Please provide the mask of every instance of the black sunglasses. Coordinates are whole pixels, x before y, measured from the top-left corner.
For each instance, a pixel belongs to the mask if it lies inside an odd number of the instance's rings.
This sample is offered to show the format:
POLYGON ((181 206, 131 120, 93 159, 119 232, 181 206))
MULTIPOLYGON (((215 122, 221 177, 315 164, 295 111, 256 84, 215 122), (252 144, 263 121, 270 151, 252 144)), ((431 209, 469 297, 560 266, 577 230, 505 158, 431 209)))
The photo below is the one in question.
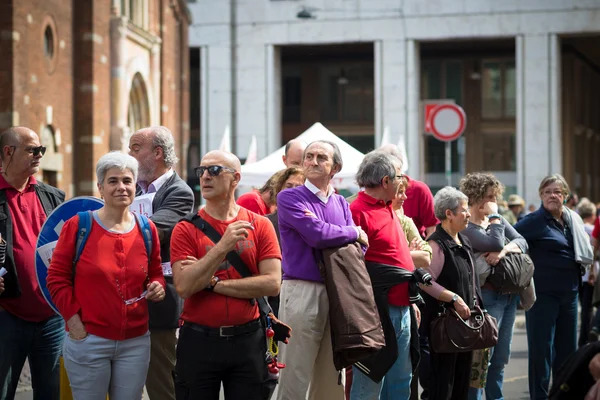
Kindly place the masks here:
POLYGON ((202 177, 203 176, 205 171, 208 171, 209 175, 212 176, 218 176, 223 170, 234 173, 236 172, 236 170, 232 168, 218 165, 215 165, 211 166, 201 166, 194 168, 195 173, 198 178, 202 177))
POLYGON ((46 147, 42 146, 35 147, 27 146, 9 146, 14 148, 19 147, 25 147, 25 151, 31 154, 33 154, 33 156, 44 155, 46 151, 46 147))

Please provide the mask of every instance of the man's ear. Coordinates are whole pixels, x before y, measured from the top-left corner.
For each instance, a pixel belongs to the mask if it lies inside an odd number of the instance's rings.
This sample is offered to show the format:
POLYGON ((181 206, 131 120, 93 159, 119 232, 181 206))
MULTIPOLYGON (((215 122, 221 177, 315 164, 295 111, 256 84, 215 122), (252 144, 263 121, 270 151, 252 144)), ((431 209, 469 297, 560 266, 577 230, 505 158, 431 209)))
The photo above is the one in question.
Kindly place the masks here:
POLYGON ((241 179, 241 174, 239 172, 235 172, 233 175, 234 179, 232 183, 233 186, 236 187, 238 186, 241 179))
POLYGON ((332 176, 340 172, 341 170, 341 168, 339 164, 335 164, 333 168, 332 169, 332 176))
POLYGON ((164 159, 164 152, 162 147, 158 146, 156 146, 154 150, 155 157, 158 159, 164 159))

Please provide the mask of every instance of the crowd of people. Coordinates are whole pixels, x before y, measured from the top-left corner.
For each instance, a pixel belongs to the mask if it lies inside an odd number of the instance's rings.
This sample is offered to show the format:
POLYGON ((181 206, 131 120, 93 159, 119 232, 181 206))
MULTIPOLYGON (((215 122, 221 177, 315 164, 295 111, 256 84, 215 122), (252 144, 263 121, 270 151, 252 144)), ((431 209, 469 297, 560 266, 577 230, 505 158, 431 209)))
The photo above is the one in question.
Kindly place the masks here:
MULTIPOLYGON (((173 169, 177 161, 172 133, 165 127, 148 127, 131 135, 128 154, 113 151, 101 157, 96 164, 97 188, 105 204, 89 214, 89 231, 82 229, 84 217, 81 213, 64 222, 48 270, 47 285, 58 316, 43 298, 35 272, 36 240, 48 215, 65 200, 65 193, 35 179, 45 150, 34 130, 14 126, 0 135, 2 167, 0 178, 0 262, 6 273, 0 280, 0 399, 13 399, 25 359, 30 362, 35 399, 59 399, 59 359, 62 355, 74 399, 139 399, 145 386, 151 400, 217 399, 222 387, 226 399, 351 399, 416 399, 420 383, 422 399, 503 399, 504 370, 510 358, 513 329, 518 307, 525 309, 529 357, 529 398, 547 399, 551 380, 572 352, 600 336, 600 313, 592 313, 600 301, 594 256, 599 246, 600 225, 595 204, 572 194, 565 179, 556 173, 543 178, 539 186, 540 208, 526 212, 524 200, 514 194, 503 200, 504 185, 491 173, 474 172, 462 177, 458 188, 446 187, 433 194, 425 184, 402 173, 404 159, 395 146, 385 146, 366 154, 357 172, 358 193, 346 199, 331 186, 332 178, 343 169, 343 157, 335 143, 320 140, 310 143, 294 140, 288 143, 282 160, 286 167, 272 176, 262 187, 235 198, 241 179, 241 161, 231 153, 216 150, 205 153, 196 171, 205 205, 198 210, 192 191, 173 169), (331 338, 340 338, 346 328, 335 315, 341 307, 350 307, 359 321, 368 308, 361 304, 377 305, 380 323, 375 333, 385 332, 385 346, 372 344, 374 357, 384 354, 385 366, 376 380, 367 360, 347 365, 345 373, 335 366, 340 352, 365 347, 366 332, 347 332, 346 350, 331 338), (444 351, 433 334, 442 315, 453 313, 465 321, 485 309, 498 326, 494 347, 444 351), (340 304, 325 282, 324 261, 336 256, 345 263, 348 245, 362 249, 350 266, 368 270, 374 286, 350 295, 352 304, 340 304), (531 260, 525 285, 509 289, 498 284, 496 270, 515 260, 531 260), (152 209, 144 216, 131 212, 136 197, 150 199, 152 209), (581 323, 578 335, 578 301, 581 305, 581 323), (293 329, 288 341, 285 326, 293 329)), ((591 373, 600 376, 596 358, 591 373)))

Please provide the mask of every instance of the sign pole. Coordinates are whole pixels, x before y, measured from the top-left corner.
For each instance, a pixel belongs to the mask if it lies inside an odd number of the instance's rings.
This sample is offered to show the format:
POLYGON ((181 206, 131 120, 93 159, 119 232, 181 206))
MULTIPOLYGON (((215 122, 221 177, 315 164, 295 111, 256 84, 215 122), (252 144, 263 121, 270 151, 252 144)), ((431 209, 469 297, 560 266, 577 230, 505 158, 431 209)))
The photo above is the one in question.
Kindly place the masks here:
POLYGON ((451 167, 452 163, 451 162, 451 142, 447 141, 449 142, 445 142, 445 172, 447 183, 448 186, 452 186, 452 178, 451 173, 452 175, 451 167))

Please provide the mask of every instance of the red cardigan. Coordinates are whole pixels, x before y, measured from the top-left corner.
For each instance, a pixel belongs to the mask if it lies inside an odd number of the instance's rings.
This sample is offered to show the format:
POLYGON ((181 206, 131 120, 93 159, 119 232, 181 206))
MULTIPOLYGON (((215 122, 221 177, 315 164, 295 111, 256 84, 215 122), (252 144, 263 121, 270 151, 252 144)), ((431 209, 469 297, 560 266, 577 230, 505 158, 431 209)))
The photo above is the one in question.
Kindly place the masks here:
POLYGON ((47 285, 53 301, 66 322, 75 314, 79 314, 87 332, 110 340, 123 340, 140 336, 148 331, 148 307, 145 299, 126 306, 125 301, 140 296, 150 282, 157 281, 165 288, 165 282, 161 266, 159 239, 155 225, 150 221, 153 242, 150 266, 149 264, 142 234, 137 224, 129 233, 121 234, 107 231, 94 220, 86 245, 77 264, 74 290, 72 279, 72 263, 75 253, 75 246, 79 220, 76 215, 64 224, 48 270, 47 285))

